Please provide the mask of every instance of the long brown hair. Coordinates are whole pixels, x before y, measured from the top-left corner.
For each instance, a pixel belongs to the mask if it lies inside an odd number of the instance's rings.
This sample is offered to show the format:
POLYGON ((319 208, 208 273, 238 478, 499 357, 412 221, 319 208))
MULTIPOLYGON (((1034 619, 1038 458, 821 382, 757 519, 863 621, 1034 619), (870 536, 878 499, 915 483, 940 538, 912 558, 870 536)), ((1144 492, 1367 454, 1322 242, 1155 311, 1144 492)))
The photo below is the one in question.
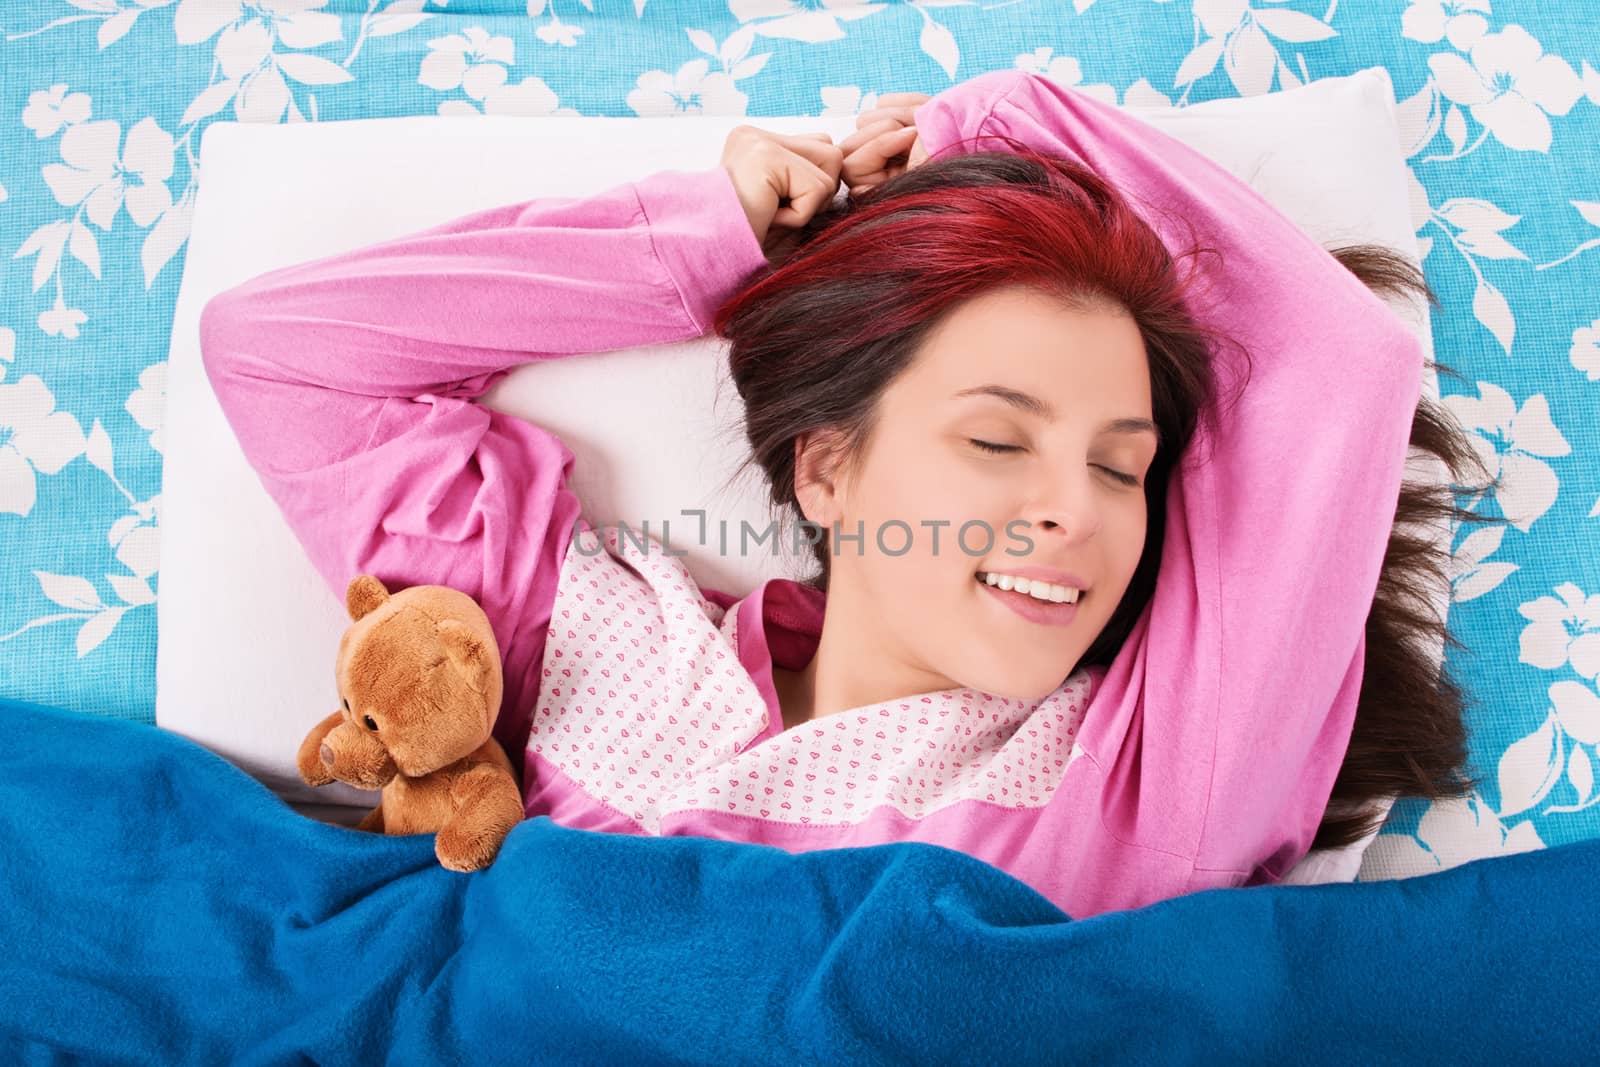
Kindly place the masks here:
MULTIPOLYGON (((1141 329, 1151 381, 1153 417, 1163 442, 1144 482, 1148 517, 1145 549, 1120 604, 1077 666, 1111 663, 1155 590, 1170 475, 1202 422, 1226 422, 1227 398, 1220 396, 1212 351, 1234 343, 1200 323, 1186 299, 1192 281, 1178 269, 1183 259, 1212 251, 1198 247, 1175 256, 1115 188, 1089 168, 1018 145, 1007 151, 977 151, 929 160, 858 197, 828 206, 794 234, 779 261, 719 307, 712 326, 729 344, 730 373, 743 401, 750 453, 739 471, 757 463, 765 474, 772 503, 796 518, 794 440, 805 431, 835 430, 845 442, 832 458, 844 461, 865 445, 882 391, 906 368, 941 316, 967 298, 1003 285, 1028 285, 1076 305, 1109 302, 1126 310, 1141 329)), ((1312 848, 1348 845, 1376 828, 1384 813, 1370 802, 1393 795, 1433 798, 1464 795, 1477 785, 1466 773, 1465 695, 1435 657, 1448 647, 1462 648, 1434 603, 1449 598, 1452 553, 1435 541, 1437 529, 1494 521, 1454 504, 1454 490, 1468 473, 1489 478, 1467 436, 1442 404, 1422 396, 1409 435, 1417 461, 1443 462, 1454 484, 1404 482, 1366 629, 1365 665, 1352 736, 1312 848)), ((1338 262, 1379 295, 1438 301, 1417 266, 1385 247, 1364 244, 1329 249, 1338 262)), ((804 583, 826 590, 831 552, 825 535, 811 546, 817 569, 804 583)))

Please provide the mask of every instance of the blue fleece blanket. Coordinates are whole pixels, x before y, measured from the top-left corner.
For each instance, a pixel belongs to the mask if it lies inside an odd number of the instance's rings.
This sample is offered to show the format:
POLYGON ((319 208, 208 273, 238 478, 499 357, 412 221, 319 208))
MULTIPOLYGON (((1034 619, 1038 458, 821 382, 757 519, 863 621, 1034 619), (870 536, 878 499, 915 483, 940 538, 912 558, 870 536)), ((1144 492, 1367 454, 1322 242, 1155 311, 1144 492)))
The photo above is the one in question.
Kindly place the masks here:
POLYGON ((438 867, 429 835, 380 838, 298 815, 246 773, 191 741, 147 726, 0 700, 0 1063, 121 1062, 176 1064, 538 1063, 1189 1062, 1199 1059, 1451 1063, 1592 1060, 1594 1035, 1543 1010, 1552 1003, 1600 1003, 1592 912, 1600 840, 1477 862, 1424 878, 1394 882, 1220 890, 1075 922, 1021 882, 964 854, 922 843, 803 853, 695 838, 642 838, 568 830, 540 817, 517 826, 490 870, 464 876, 438 867))

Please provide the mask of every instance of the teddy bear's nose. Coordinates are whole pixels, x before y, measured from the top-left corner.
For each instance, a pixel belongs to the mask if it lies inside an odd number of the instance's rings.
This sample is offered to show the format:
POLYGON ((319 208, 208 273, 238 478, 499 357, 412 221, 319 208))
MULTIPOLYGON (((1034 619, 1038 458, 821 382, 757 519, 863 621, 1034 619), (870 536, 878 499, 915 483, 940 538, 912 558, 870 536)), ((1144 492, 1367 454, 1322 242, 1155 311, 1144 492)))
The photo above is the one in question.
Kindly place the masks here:
POLYGON ((325 765, 331 767, 334 762, 334 754, 330 745, 324 742, 320 747, 320 758, 325 765))

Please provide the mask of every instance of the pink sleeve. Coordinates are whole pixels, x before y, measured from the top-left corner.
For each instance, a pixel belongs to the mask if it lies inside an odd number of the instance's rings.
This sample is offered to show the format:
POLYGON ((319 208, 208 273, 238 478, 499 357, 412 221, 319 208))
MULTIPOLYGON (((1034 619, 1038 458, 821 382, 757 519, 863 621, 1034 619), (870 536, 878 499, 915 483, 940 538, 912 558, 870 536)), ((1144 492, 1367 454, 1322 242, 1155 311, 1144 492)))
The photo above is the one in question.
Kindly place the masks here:
POLYGON ((478 598, 492 622, 505 667, 506 696, 496 734, 520 764, 555 586, 580 503, 563 484, 574 456, 551 432, 473 402, 498 379, 527 361, 689 339, 705 333, 716 305, 766 262, 725 169, 665 171, 582 198, 537 199, 482 210, 419 232, 268 272, 212 298, 201 312, 202 362, 246 456, 339 602, 354 575, 370 572, 392 587, 445 584, 478 598))
MULTIPOLYGON (((922 104, 915 117, 929 153, 973 135, 1004 134, 1030 147, 1082 162, 1117 185, 1174 250, 1189 247, 1190 234, 1222 255, 1203 258, 1212 295, 1198 312, 1244 346, 1253 362, 1247 387, 1212 440, 1197 437, 1170 483, 1159 579, 1151 602, 1093 698, 1080 742, 1107 778, 1100 816, 1107 832, 1124 841, 1193 858, 1195 868, 1278 878, 1309 849, 1348 745, 1363 671, 1365 625, 1395 514, 1424 358, 1420 342, 1375 295, 1275 207, 1209 159, 1135 117, 1040 76, 1014 71, 978 76, 922 104)), ((1220 351, 1223 396, 1237 392, 1238 356, 1220 351)), ((979 142, 964 150, 1006 149, 1001 142, 979 142)))

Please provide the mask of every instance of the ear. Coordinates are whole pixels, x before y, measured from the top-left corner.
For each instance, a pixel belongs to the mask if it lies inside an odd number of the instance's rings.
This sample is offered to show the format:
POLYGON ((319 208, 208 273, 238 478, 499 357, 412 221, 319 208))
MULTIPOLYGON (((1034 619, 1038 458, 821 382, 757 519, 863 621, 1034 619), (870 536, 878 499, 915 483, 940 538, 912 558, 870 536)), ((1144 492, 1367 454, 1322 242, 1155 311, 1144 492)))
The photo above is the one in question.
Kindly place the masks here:
POLYGON ((466 679, 470 687, 476 692, 482 694, 488 691, 491 667, 489 650, 485 642, 466 625, 458 620, 447 619, 440 622, 436 629, 437 636, 447 656, 466 679))
POLYGON ((825 527, 841 517, 841 496, 843 468, 839 460, 844 439, 836 430, 806 431, 797 436, 794 443, 795 495, 803 515, 809 521, 825 527))
POLYGON ((353 578, 347 587, 346 598, 347 611, 352 621, 358 621, 389 598, 389 592, 379 579, 371 575, 363 574, 353 578))

